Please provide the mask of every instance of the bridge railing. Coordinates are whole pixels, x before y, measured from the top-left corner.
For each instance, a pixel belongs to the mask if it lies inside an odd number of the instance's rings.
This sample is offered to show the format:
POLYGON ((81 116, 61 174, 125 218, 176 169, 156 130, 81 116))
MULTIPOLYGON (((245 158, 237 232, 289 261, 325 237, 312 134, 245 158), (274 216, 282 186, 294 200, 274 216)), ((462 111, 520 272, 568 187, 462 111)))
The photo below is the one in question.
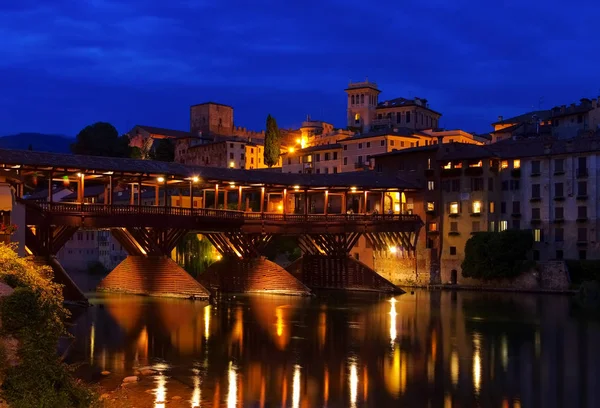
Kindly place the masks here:
POLYGON ((273 221, 302 223, 307 222, 328 222, 335 223, 358 222, 396 222, 400 221, 413 222, 420 222, 420 216, 411 214, 293 214, 249 212, 204 208, 191 208, 155 206, 121 205, 87 204, 72 203, 27 202, 26 205, 36 207, 43 211, 53 214, 97 216, 116 216, 139 215, 174 216, 200 217, 247 221, 273 221))

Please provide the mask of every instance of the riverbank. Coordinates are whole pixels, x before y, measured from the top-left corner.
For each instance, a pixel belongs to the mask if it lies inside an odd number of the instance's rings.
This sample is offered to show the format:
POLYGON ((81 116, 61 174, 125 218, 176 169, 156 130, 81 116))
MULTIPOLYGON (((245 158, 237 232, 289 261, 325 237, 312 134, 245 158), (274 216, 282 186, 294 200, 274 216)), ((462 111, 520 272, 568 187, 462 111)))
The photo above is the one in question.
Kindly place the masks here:
POLYGON ((452 291, 456 290, 461 291, 498 292, 519 293, 542 294, 565 294, 572 295, 578 293, 578 289, 553 289, 531 288, 505 287, 463 285, 440 284, 436 285, 431 285, 415 287, 401 286, 400 287, 407 291, 417 288, 423 289, 434 290, 452 291))

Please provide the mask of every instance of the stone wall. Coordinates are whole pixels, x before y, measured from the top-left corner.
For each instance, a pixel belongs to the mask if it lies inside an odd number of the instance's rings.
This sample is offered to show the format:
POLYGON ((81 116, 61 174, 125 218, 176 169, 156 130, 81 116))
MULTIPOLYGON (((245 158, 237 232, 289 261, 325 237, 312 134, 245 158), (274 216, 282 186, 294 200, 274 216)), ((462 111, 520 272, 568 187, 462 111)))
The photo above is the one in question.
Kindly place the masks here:
POLYGON ((426 286, 432 283, 433 276, 432 275, 431 250, 425 249, 416 257, 404 257, 395 255, 388 252, 383 253, 375 252, 373 259, 373 268, 378 274, 396 285, 407 286, 426 286))

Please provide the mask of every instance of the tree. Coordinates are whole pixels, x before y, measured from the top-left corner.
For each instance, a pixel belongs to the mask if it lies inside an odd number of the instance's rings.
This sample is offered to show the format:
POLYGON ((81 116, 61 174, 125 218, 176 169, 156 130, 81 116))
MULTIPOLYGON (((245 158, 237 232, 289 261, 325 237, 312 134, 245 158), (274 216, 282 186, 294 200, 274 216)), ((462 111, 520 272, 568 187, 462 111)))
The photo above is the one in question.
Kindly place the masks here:
POLYGON ((173 162, 175 157, 175 148, 173 142, 168 139, 158 139, 154 144, 152 154, 150 155, 153 160, 168 162, 173 162))
POLYGON ((127 136, 120 136, 114 126, 109 123, 103 122, 98 122, 94 124, 87 126, 79 132, 76 138, 76 142, 71 145, 71 151, 75 154, 90 155, 110 157, 130 157, 129 141, 127 136))
POLYGON ((264 163, 270 168, 277 164, 279 162, 280 154, 280 146, 281 144, 280 133, 275 119, 269 114, 267 118, 266 125, 265 142, 264 149, 264 163))
POLYGON ((474 235, 468 240, 465 246, 465 257, 462 266, 462 276, 479 279, 487 280, 517 277, 532 265, 527 259, 527 253, 532 249, 534 240, 531 231, 523 230, 506 230, 501 232, 481 232, 474 235))

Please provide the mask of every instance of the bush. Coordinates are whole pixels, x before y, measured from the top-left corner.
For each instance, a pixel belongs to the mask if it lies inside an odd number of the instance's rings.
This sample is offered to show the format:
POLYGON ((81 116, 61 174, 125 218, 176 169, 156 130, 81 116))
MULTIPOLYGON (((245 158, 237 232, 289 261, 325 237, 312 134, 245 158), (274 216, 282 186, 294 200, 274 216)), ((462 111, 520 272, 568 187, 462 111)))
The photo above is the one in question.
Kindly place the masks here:
POLYGON ((576 284, 580 284, 587 281, 595 281, 600 282, 600 260, 567 260, 566 263, 569 273, 570 278, 572 283, 576 284))
POLYGON ((532 266, 532 262, 527 260, 527 254, 531 250, 534 241, 531 231, 521 230, 508 230, 501 232, 485 232, 477 233, 468 240, 465 247, 465 258, 462 264, 462 276, 485 280, 501 279, 505 278, 513 279, 532 266))
POLYGON ((17 353, 20 362, 17 366, 7 368, 3 374, 4 378, 0 394, 13 408, 54 407, 77 408, 89 407, 95 402, 95 396, 87 387, 75 380, 69 367, 61 361, 56 352, 59 338, 66 333, 63 319, 68 318, 68 311, 64 308, 61 286, 51 281, 52 274, 49 268, 37 266, 27 259, 21 258, 9 247, 0 244, 0 279, 16 289, 0 305, 0 314, 3 318, 2 333, 10 335, 19 341, 19 347, 17 353))

